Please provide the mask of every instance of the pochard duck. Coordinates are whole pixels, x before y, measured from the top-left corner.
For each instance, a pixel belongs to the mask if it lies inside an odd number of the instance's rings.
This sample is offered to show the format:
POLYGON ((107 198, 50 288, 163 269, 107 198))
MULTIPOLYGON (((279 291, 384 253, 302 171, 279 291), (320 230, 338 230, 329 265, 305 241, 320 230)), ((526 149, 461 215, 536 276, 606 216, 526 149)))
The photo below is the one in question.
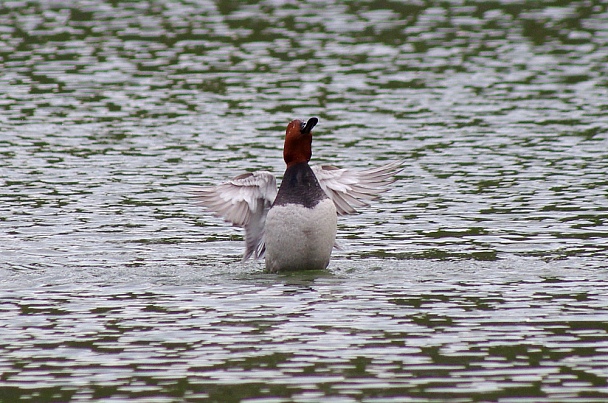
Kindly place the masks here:
POLYGON ((260 171, 242 174, 227 182, 214 187, 195 188, 193 192, 205 207, 234 225, 245 229, 246 250, 243 259, 264 257, 267 270, 271 272, 298 270, 321 270, 328 266, 335 243, 337 224, 337 216, 356 213, 356 208, 368 206, 367 201, 375 199, 378 194, 388 190, 388 185, 394 181, 394 177, 401 169, 401 162, 394 162, 378 167, 364 170, 342 169, 329 165, 309 166, 311 156, 312 130, 319 121, 315 116, 306 121, 294 120, 287 125, 283 154, 287 167, 277 193, 275 175, 267 171, 260 171))

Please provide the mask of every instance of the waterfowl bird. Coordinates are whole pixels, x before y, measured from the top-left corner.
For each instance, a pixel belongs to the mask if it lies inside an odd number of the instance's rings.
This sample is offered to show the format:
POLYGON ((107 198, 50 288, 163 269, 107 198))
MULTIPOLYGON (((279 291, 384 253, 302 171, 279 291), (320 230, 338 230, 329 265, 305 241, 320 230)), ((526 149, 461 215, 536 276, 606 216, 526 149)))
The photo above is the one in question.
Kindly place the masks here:
POLYGON ((309 166, 311 157, 312 131, 319 119, 312 117, 308 121, 294 120, 287 125, 283 153, 283 157, 287 166, 278 192, 274 175, 266 170, 242 174, 227 182, 217 186, 192 189, 194 194, 205 207, 234 225, 244 228, 246 248, 243 260, 250 258, 265 258, 266 269, 271 272, 298 270, 318 270, 327 268, 335 244, 337 216, 356 213, 356 208, 368 206, 367 201, 375 199, 379 193, 386 191, 401 168, 401 162, 394 162, 378 167, 364 170, 342 169, 329 165, 309 166))

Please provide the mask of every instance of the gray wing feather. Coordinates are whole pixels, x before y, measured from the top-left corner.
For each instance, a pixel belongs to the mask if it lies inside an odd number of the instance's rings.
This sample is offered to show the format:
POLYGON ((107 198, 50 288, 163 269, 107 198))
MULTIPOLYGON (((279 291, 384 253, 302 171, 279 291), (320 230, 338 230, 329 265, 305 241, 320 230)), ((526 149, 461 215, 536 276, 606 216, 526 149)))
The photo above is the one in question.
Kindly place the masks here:
POLYGON ((245 228, 245 238, 246 248, 243 260, 253 257, 257 259, 263 257, 265 251, 264 240, 264 229, 266 216, 277 194, 276 179, 272 173, 265 171, 259 171, 240 175, 227 182, 214 187, 201 187, 191 188, 191 193, 198 199, 201 204, 211 210, 214 214, 223 218, 234 225, 245 228))
POLYGON ((379 194, 388 190, 391 183, 395 181, 395 175, 399 173, 402 169, 403 161, 397 161, 385 165, 364 170, 346 169, 342 169, 328 165, 318 166, 312 167, 321 187, 334 203, 339 215, 354 214, 357 208, 368 206, 367 201, 373 200, 377 198, 379 194))

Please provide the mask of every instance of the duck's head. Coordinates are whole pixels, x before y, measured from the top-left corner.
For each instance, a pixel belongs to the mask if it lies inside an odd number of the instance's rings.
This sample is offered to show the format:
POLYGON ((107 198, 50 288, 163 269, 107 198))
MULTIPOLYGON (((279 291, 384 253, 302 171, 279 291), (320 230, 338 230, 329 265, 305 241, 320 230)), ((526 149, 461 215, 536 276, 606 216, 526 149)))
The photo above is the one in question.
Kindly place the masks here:
POLYGON ((289 166, 303 162, 307 162, 311 159, 312 153, 311 147, 312 141, 312 130, 318 122, 317 117, 312 117, 306 122, 297 119, 290 122, 287 127, 283 153, 285 163, 289 166))

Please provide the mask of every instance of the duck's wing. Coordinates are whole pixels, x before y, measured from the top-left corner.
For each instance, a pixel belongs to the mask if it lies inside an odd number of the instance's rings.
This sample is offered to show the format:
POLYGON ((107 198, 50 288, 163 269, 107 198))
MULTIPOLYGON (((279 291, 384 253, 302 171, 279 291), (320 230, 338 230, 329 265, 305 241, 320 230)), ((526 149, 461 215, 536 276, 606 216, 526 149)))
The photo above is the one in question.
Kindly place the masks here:
POLYGON ((243 227, 245 231, 246 250, 243 259, 245 260, 252 256, 257 259, 262 257, 265 251, 264 238, 264 229, 267 213, 277 194, 276 178, 272 173, 265 171, 259 171, 240 175, 225 183, 212 187, 201 187, 191 188, 191 193, 206 207, 217 215, 236 226, 243 227))
POLYGON ((312 167, 313 170, 321 187, 334 203, 337 211, 339 215, 343 215, 356 213, 356 208, 368 206, 367 201, 377 198, 379 194, 389 189, 388 185, 394 182, 396 174, 402 170, 402 161, 397 161, 378 167, 364 170, 348 169, 342 169, 328 165, 316 166, 312 167))

